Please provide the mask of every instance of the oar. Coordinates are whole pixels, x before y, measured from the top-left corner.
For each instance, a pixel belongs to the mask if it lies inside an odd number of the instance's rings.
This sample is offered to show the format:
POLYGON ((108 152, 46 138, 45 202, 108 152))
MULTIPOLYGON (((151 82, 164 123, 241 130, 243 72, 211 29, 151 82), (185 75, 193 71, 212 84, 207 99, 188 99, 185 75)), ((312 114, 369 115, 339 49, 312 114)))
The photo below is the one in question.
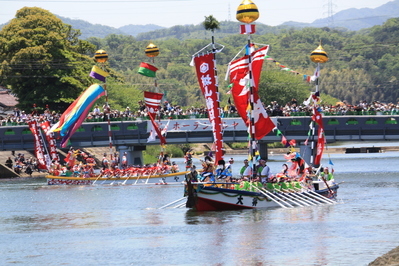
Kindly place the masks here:
POLYGON ((128 175, 126 179, 122 184, 123 185, 125 185, 127 181, 128 179, 129 181, 130 175, 128 175))
POLYGON ((288 194, 285 194, 285 193, 281 191, 279 194, 278 192, 276 197, 280 197, 297 205, 301 207, 307 206, 311 206, 307 204, 299 201, 300 200, 297 200, 293 197, 288 194))
MULTIPOLYGON (((255 186, 253 186, 250 182, 250 186, 254 188, 262 194, 267 198, 269 198, 274 202, 278 204, 280 206, 284 208, 289 208, 278 201, 279 200, 274 199, 274 195, 271 193, 265 190, 261 190, 255 186)), ((288 207, 293 207, 293 206, 286 202, 284 203, 290 206, 288 207)))
POLYGON ((311 195, 319 200, 320 200, 327 203, 331 204, 335 204, 338 202, 329 199, 323 196, 322 196, 315 192, 311 190, 302 193, 306 193, 311 195))
POLYGON ((329 191, 333 198, 335 198, 335 194, 331 189, 328 184, 323 175, 322 174, 321 178, 327 187, 329 191))
POLYGON ((142 177, 143 173, 142 171, 140 174, 138 174, 137 178, 134 184, 134 185, 137 184, 138 180, 142 177))
POLYGON ((277 189, 274 185, 274 190, 278 192, 279 192, 281 193, 277 193, 276 197, 279 197, 294 203, 299 206, 303 207, 304 206, 309 206, 308 204, 304 203, 301 204, 301 203, 294 200, 293 200, 291 196, 288 196, 288 194, 284 194, 284 193, 281 188, 277 189))
POLYGON ((99 174, 99 175, 96 179, 92 184, 93 186, 101 176, 101 174, 99 174))
POLYGON ((149 174, 145 183, 146 184, 147 184, 149 179, 157 170, 156 167, 153 172, 150 174, 149 174))
POLYGON ((293 197, 304 204, 308 206, 312 205, 314 206, 319 204, 313 203, 315 202, 310 201, 307 199, 299 196, 299 194, 290 192, 287 194, 293 197), (311 205, 308 205, 309 204, 311 205))
POLYGON ((174 204, 183 200, 187 198, 188 197, 185 197, 181 198, 165 205, 157 209, 162 209, 174 204))

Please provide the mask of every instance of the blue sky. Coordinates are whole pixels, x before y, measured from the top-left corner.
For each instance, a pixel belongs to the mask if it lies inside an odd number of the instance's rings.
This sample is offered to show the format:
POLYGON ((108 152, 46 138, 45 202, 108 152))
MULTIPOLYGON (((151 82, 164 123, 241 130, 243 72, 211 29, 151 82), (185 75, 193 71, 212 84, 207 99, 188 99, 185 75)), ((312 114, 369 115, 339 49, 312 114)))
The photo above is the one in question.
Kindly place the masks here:
MULTIPOLYGON (((41 0, 22 1, 18 0, 0 0, 0 24, 6 23, 14 17, 17 10, 26 6, 31 7, 35 6, 48 10, 57 15, 74 19, 81 19, 94 24, 99 24, 116 27, 132 24, 137 25, 154 24, 166 27, 170 27, 175 25, 196 24, 203 22, 205 16, 213 15, 218 21, 230 20, 234 21, 237 8, 241 0, 118 0, 114 1, 108 0, 41 0)), ((328 7, 330 2, 334 13, 351 8, 376 8, 390 1, 388 0, 278 0, 253 0, 260 12, 260 17, 257 21, 268 25, 275 26, 287 21, 306 22, 312 22, 317 19, 328 17, 328 7)))

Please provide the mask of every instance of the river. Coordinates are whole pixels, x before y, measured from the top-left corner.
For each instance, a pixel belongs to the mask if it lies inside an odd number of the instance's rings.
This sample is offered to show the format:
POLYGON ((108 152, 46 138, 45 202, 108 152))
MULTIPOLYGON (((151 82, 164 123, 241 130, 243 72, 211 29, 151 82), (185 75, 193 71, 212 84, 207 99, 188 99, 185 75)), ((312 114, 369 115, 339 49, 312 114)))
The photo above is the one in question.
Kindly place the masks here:
MULTIPOLYGON (((44 178, 0 180, 0 265, 220 265, 365 265, 399 245, 399 210, 398 206, 399 192, 399 151, 370 154, 326 154, 323 164, 333 163, 336 181, 343 182, 338 192, 339 204, 287 209, 228 211, 196 213, 184 208, 158 208, 182 197, 183 189, 179 182, 167 186, 129 185, 108 186, 104 185, 84 186, 48 186, 44 178)), ((268 164, 275 173, 285 161, 282 156, 272 155, 268 164)), ((233 156, 235 160, 234 171, 238 171, 242 164, 243 156, 233 156)), ((182 167, 183 159, 175 158, 176 162, 182 167)))

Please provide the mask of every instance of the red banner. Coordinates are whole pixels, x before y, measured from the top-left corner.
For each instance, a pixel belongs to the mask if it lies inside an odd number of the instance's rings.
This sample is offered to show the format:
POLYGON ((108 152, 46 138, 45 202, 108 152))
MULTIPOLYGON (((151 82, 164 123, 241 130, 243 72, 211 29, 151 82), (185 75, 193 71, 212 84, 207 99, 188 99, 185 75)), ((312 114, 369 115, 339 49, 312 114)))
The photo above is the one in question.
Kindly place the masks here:
POLYGON ((42 129, 46 136, 47 141, 49 145, 50 154, 51 160, 55 160, 55 161, 59 162, 59 158, 56 146, 56 141, 54 137, 54 133, 48 131, 51 128, 50 123, 49 121, 45 121, 40 124, 41 129, 42 129))
POLYGON ((229 64, 230 78, 230 83, 233 85, 231 90, 236 107, 239 114, 249 126, 248 108, 250 99, 250 86, 253 86, 253 109, 255 133, 255 138, 259 140, 268 134, 275 126, 263 106, 258 94, 258 86, 260 78, 263 62, 268 50, 268 46, 265 46, 251 53, 252 81, 252 85, 249 76, 249 54, 243 57, 234 61, 229 64))
POLYGON ((34 144, 35 151, 35 155, 37 159, 38 163, 38 168, 41 169, 47 169, 45 155, 43 143, 42 139, 40 135, 39 129, 36 121, 34 119, 33 121, 29 121, 29 127, 34 137, 35 145, 34 144))
POLYGON ((317 146, 317 150, 314 162, 315 167, 316 166, 320 165, 321 160, 323 153, 325 144, 324 127, 321 113, 317 112, 319 111, 314 107, 313 109, 314 115, 313 113, 312 120, 315 121, 318 125, 318 135, 317 146))
POLYGON ((217 80, 215 76, 215 66, 214 61, 213 54, 208 54, 194 58, 198 81, 200 85, 201 89, 206 101, 210 123, 212 124, 213 134, 215 145, 215 161, 217 162, 223 158, 223 141, 222 124, 220 112, 219 99, 219 94, 217 90, 217 80))
POLYGON ((161 145, 165 145, 166 144, 166 140, 162 134, 157 123, 155 121, 155 117, 157 113, 160 108, 161 102, 163 95, 164 94, 158 93, 145 91, 144 93, 145 103, 147 108, 148 114, 151 120, 153 127, 157 134, 160 140, 161 145))

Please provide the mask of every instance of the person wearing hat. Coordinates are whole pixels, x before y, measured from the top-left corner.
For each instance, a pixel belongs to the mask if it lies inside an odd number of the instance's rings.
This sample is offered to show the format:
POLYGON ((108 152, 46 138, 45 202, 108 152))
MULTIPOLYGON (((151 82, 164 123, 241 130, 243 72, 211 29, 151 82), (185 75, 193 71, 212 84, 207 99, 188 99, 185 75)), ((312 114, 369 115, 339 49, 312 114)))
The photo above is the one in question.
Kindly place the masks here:
POLYGON ((202 175, 201 181, 208 182, 208 181, 215 182, 214 169, 214 164, 212 158, 209 156, 205 156, 205 161, 202 162, 203 169, 202 170, 201 177, 202 175))
POLYGON ((234 162, 234 159, 232 158, 230 158, 228 164, 227 162, 226 167, 232 176, 232 166, 234 162))
POLYGON ((194 165, 192 165, 189 173, 187 173, 185 177, 187 182, 189 181, 194 182, 198 182, 198 172, 196 170, 196 166, 194 165))
POLYGON ((227 167, 226 168, 225 161, 223 160, 219 160, 218 163, 218 167, 216 170, 216 178, 220 181, 230 182, 231 176, 232 176, 231 173, 227 167))
POLYGON ((249 180, 252 174, 252 169, 249 165, 249 163, 248 159, 245 159, 244 162, 244 166, 241 167, 240 171, 240 175, 243 180, 249 180))
POLYGON ((271 174, 269 165, 268 167, 267 165, 267 161, 263 159, 262 158, 259 162, 259 165, 257 171, 257 178, 259 182, 266 183, 271 174))

